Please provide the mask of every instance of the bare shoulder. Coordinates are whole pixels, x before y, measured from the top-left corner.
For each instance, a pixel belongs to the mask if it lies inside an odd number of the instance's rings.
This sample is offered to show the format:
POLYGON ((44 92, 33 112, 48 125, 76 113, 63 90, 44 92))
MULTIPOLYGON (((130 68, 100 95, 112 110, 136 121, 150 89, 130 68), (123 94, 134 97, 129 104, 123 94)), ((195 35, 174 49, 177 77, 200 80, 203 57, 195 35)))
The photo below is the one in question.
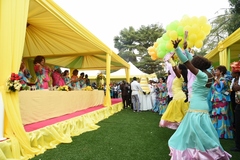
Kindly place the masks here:
POLYGON ((208 77, 208 80, 205 86, 208 88, 210 88, 213 82, 214 78, 214 76, 210 73, 208 71, 204 71, 204 73, 206 73, 208 77))

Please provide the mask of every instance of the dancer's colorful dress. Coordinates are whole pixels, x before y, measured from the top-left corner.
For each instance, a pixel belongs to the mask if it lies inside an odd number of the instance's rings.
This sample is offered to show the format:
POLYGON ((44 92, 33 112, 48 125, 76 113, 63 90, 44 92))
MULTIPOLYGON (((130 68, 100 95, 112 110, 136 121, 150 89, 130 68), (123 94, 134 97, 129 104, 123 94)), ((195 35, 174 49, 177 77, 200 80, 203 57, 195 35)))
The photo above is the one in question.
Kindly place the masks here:
POLYGON ((170 152, 171 160, 182 160, 191 159, 198 160, 215 160, 217 159, 226 160, 230 159, 231 155, 224 151, 220 143, 217 132, 214 127, 209 116, 209 107, 207 101, 207 95, 210 89, 205 86, 208 80, 207 74, 199 70, 195 80, 192 87, 193 88, 192 93, 189 110, 188 111, 178 128, 168 141, 169 149, 170 147, 170 152))
POLYGON ((180 123, 185 115, 187 111, 189 106, 189 102, 184 102, 186 99, 186 94, 183 92, 182 87, 184 80, 182 76, 180 78, 176 77, 175 78, 173 81, 173 87, 172 85, 173 94, 173 98, 168 105, 166 110, 164 114, 162 116, 159 125, 161 127, 166 127, 172 129, 177 129, 180 123))

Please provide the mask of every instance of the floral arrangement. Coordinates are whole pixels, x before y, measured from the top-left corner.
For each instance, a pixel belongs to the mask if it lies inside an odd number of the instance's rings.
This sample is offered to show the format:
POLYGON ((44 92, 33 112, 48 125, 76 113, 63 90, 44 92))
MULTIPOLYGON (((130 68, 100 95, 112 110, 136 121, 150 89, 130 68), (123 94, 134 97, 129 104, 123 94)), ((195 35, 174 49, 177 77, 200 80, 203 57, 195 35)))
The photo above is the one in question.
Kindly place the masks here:
POLYGON ((20 90, 22 86, 22 84, 20 82, 20 78, 18 74, 12 73, 10 78, 8 79, 7 84, 7 91, 10 92, 20 91, 20 90))
POLYGON ((104 86, 101 84, 98 86, 98 90, 104 90, 104 86))
POLYGON ((31 90, 31 87, 27 85, 23 86, 22 85, 21 90, 31 90))
POLYGON ((65 85, 64 86, 60 86, 56 89, 59 91, 69 91, 69 86, 65 85))
POLYGON ((231 66, 230 64, 232 72, 240 72, 240 61, 236 62, 231 63, 231 66))
POLYGON ((94 89, 90 86, 86 86, 85 88, 82 88, 82 90, 87 91, 92 91, 94 89))
POLYGON ((101 73, 99 74, 98 75, 96 81, 98 90, 103 90, 104 88, 104 81, 106 80, 105 76, 101 73))

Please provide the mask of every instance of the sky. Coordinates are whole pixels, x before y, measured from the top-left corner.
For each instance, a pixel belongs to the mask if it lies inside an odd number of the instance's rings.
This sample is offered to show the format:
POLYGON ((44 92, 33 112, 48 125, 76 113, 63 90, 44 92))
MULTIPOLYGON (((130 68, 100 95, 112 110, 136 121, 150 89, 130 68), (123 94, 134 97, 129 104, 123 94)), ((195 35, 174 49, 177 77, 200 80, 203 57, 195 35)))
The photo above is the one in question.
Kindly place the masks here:
POLYGON ((223 13, 223 9, 229 8, 228 0, 162 0, 53 0, 55 2, 82 25, 86 28, 111 49, 116 53, 118 53, 117 49, 114 48, 114 44, 113 40, 114 36, 119 36, 120 31, 131 26, 138 30, 142 25, 147 26, 153 24, 157 24, 162 25, 165 30, 167 25, 176 20, 180 20, 184 15, 188 15, 189 17, 196 16, 198 17, 203 16, 207 17, 209 19, 216 17, 219 13, 223 13))

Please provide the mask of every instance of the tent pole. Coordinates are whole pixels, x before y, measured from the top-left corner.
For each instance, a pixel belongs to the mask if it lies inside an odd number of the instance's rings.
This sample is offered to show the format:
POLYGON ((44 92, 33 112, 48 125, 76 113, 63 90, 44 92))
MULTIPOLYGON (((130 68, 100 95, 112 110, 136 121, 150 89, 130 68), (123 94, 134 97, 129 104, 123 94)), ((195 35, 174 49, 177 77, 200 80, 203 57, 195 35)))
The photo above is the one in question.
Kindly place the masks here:
POLYGON ((108 52, 110 53, 106 53, 106 94, 104 100, 104 106, 109 106, 107 107, 111 106, 111 102, 110 91, 110 72, 111 58, 111 54, 109 54, 113 51, 108 52))
POLYGON ((125 68, 126 75, 126 79, 129 84, 130 82, 130 69, 129 68, 125 68))

